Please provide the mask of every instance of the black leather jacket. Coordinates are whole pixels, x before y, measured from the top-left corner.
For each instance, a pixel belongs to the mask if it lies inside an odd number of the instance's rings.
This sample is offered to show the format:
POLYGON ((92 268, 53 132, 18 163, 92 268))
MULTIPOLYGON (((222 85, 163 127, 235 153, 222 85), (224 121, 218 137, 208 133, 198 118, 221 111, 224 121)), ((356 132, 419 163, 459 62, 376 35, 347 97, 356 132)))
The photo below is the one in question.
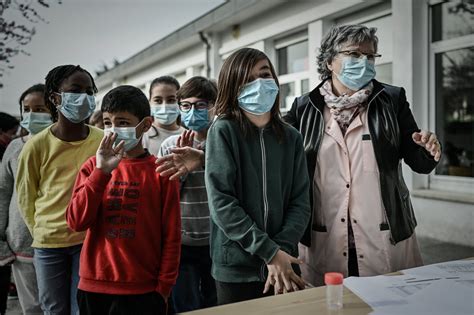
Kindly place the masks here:
MULTIPOLYGON (((368 100, 368 125, 373 145, 380 176, 381 194, 388 221, 388 226, 381 225, 381 230, 390 228, 391 236, 391 242, 395 244, 410 237, 413 233, 417 224, 410 199, 409 192, 403 178, 401 160, 410 166, 412 170, 418 173, 428 174, 436 167, 437 163, 424 148, 414 143, 412 139, 412 134, 419 130, 406 99, 405 89, 389 85, 373 80, 374 88, 372 93, 368 100)), ((324 133, 324 124, 323 111, 325 104, 324 99, 319 90, 323 82, 312 91, 295 99, 291 109, 285 117, 285 121, 300 131, 303 136, 303 142, 307 160, 307 166, 311 181, 311 206, 313 202, 313 181, 319 147, 324 133)), ((311 246, 311 229, 321 229, 326 227, 313 227, 311 222, 300 242, 307 246, 311 246)))

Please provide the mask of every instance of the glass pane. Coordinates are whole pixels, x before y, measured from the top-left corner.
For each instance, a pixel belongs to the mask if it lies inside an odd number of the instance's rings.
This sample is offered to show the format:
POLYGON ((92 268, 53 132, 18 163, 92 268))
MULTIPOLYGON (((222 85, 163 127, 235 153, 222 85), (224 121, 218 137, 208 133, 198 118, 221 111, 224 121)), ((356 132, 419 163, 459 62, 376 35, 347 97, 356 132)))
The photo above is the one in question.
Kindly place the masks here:
POLYGON ((278 67, 279 75, 282 75, 290 73, 294 73, 309 70, 308 55, 308 42, 307 40, 277 50, 278 60, 278 67))
POLYGON ((435 55, 436 109, 436 132, 439 138, 443 148, 443 155, 439 165, 436 170, 436 174, 444 175, 474 177, 474 142, 474 47, 440 53, 435 55))
POLYGON ((309 79, 305 79, 301 81, 301 94, 304 94, 309 92, 310 91, 309 86, 309 79))
POLYGON ((432 41, 444 40, 471 34, 474 34, 474 2, 471 0, 468 1, 464 0, 456 0, 454 1, 446 2, 435 5, 432 8, 432 41))
POLYGON ((280 109, 282 113, 283 113, 290 110, 293 102, 296 96, 295 95, 295 85, 294 81, 289 83, 280 85, 280 109))
POLYGON ((376 73, 376 79, 381 82, 389 84, 392 84, 392 63, 387 63, 383 64, 375 65, 376 73))

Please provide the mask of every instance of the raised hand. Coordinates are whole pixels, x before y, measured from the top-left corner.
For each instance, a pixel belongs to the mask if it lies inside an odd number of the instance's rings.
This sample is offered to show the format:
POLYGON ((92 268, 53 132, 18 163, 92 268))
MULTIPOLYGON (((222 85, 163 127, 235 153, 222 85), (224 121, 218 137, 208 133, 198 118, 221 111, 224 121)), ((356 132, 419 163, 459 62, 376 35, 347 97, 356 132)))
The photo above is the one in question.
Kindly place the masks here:
POLYGON ((441 155, 441 147, 436 135, 435 134, 428 131, 422 130, 423 131, 413 133, 412 136, 413 141, 424 148, 433 156, 435 161, 439 162, 441 155))
POLYGON ((103 138, 96 153, 97 168, 108 174, 109 174, 116 168, 123 157, 124 153, 124 143, 123 139, 114 149, 113 145, 118 135, 114 133, 106 133, 103 138))
POLYGON ((302 261, 292 256, 281 250, 280 249, 273 258, 267 265, 268 270, 268 274, 263 293, 267 293, 270 289, 271 286, 274 286, 274 294, 276 295, 300 290, 305 288, 305 283, 294 271, 291 265, 292 263, 297 264, 302 264, 302 261))
POLYGON ((193 147, 194 139, 194 131, 190 130, 185 130, 178 138, 176 147, 184 147, 188 146, 189 147, 193 147))

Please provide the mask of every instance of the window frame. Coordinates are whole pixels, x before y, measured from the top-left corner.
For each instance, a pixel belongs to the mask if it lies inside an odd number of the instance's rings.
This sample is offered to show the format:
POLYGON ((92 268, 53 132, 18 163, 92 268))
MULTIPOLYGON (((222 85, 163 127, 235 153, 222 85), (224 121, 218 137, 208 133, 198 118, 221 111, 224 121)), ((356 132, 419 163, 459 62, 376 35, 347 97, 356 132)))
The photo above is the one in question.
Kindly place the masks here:
MULTIPOLYGON (((443 2, 445 1, 429 1, 429 13, 428 26, 429 32, 428 36, 429 65, 428 69, 429 73, 428 77, 429 91, 429 100, 428 104, 433 104, 432 106, 428 106, 429 128, 435 133, 437 129, 436 120, 436 72, 436 55, 442 53, 467 48, 474 47, 474 34, 471 34, 449 39, 432 42, 433 35, 432 32, 432 6, 443 2)), ((428 182, 429 189, 445 191, 467 193, 471 194, 474 190, 474 177, 468 177, 448 175, 440 175, 433 172, 429 175, 428 182)))
MULTIPOLYGON (((307 53, 309 58, 310 53, 309 50, 310 48, 308 35, 306 31, 292 34, 281 39, 275 39, 273 46, 275 58, 275 65, 279 65, 278 54, 278 50, 296 44, 300 43, 305 41, 308 42, 308 49, 307 53)), ((303 71, 291 73, 280 75, 279 72, 280 69, 276 69, 280 86, 284 84, 294 83, 295 87, 294 90, 295 94, 295 98, 303 94, 302 91, 302 86, 301 82, 304 80, 310 80, 310 70, 303 71)), ((290 110, 290 107, 286 108, 280 107, 281 112, 283 115, 290 110)))

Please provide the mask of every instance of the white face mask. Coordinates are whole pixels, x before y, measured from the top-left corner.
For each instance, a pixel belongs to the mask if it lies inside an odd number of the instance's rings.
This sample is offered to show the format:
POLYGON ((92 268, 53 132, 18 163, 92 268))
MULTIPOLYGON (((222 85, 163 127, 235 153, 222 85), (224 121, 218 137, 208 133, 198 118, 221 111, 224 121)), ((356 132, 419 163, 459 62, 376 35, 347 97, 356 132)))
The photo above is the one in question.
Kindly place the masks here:
POLYGON ((53 123, 51 116, 49 113, 28 112, 23 114, 23 118, 20 123, 20 125, 30 133, 32 134, 36 134, 38 133, 49 126, 53 123))
POLYGON ((179 108, 177 103, 173 103, 175 104, 166 104, 160 105, 156 104, 152 104, 150 108, 151 108, 151 113, 152 115, 160 124, 165 125, 170 125, 176 122, 176 120, 180 114, 179 108))
POLYGON ((124 149, 125 151, 129 151, 131 150, 138 144, 142 137, 137 138, 136 129, 143 121, 143 119, 137 126, 133 127, 114 127, 106 128, 104 129, 104 133, 113 133, 117 134, 117 137, 115 141, 114 145, 118 145, 123 139, 124 143, 124 149))
POLYGON ((86 93, 70 93, 64 92, 60 93, 55 93, 61 95, 61 104, 56 107, 62 113, 65 118, 74 123, 79 123, 91 116, 96 106, 95 97, 86 93))

